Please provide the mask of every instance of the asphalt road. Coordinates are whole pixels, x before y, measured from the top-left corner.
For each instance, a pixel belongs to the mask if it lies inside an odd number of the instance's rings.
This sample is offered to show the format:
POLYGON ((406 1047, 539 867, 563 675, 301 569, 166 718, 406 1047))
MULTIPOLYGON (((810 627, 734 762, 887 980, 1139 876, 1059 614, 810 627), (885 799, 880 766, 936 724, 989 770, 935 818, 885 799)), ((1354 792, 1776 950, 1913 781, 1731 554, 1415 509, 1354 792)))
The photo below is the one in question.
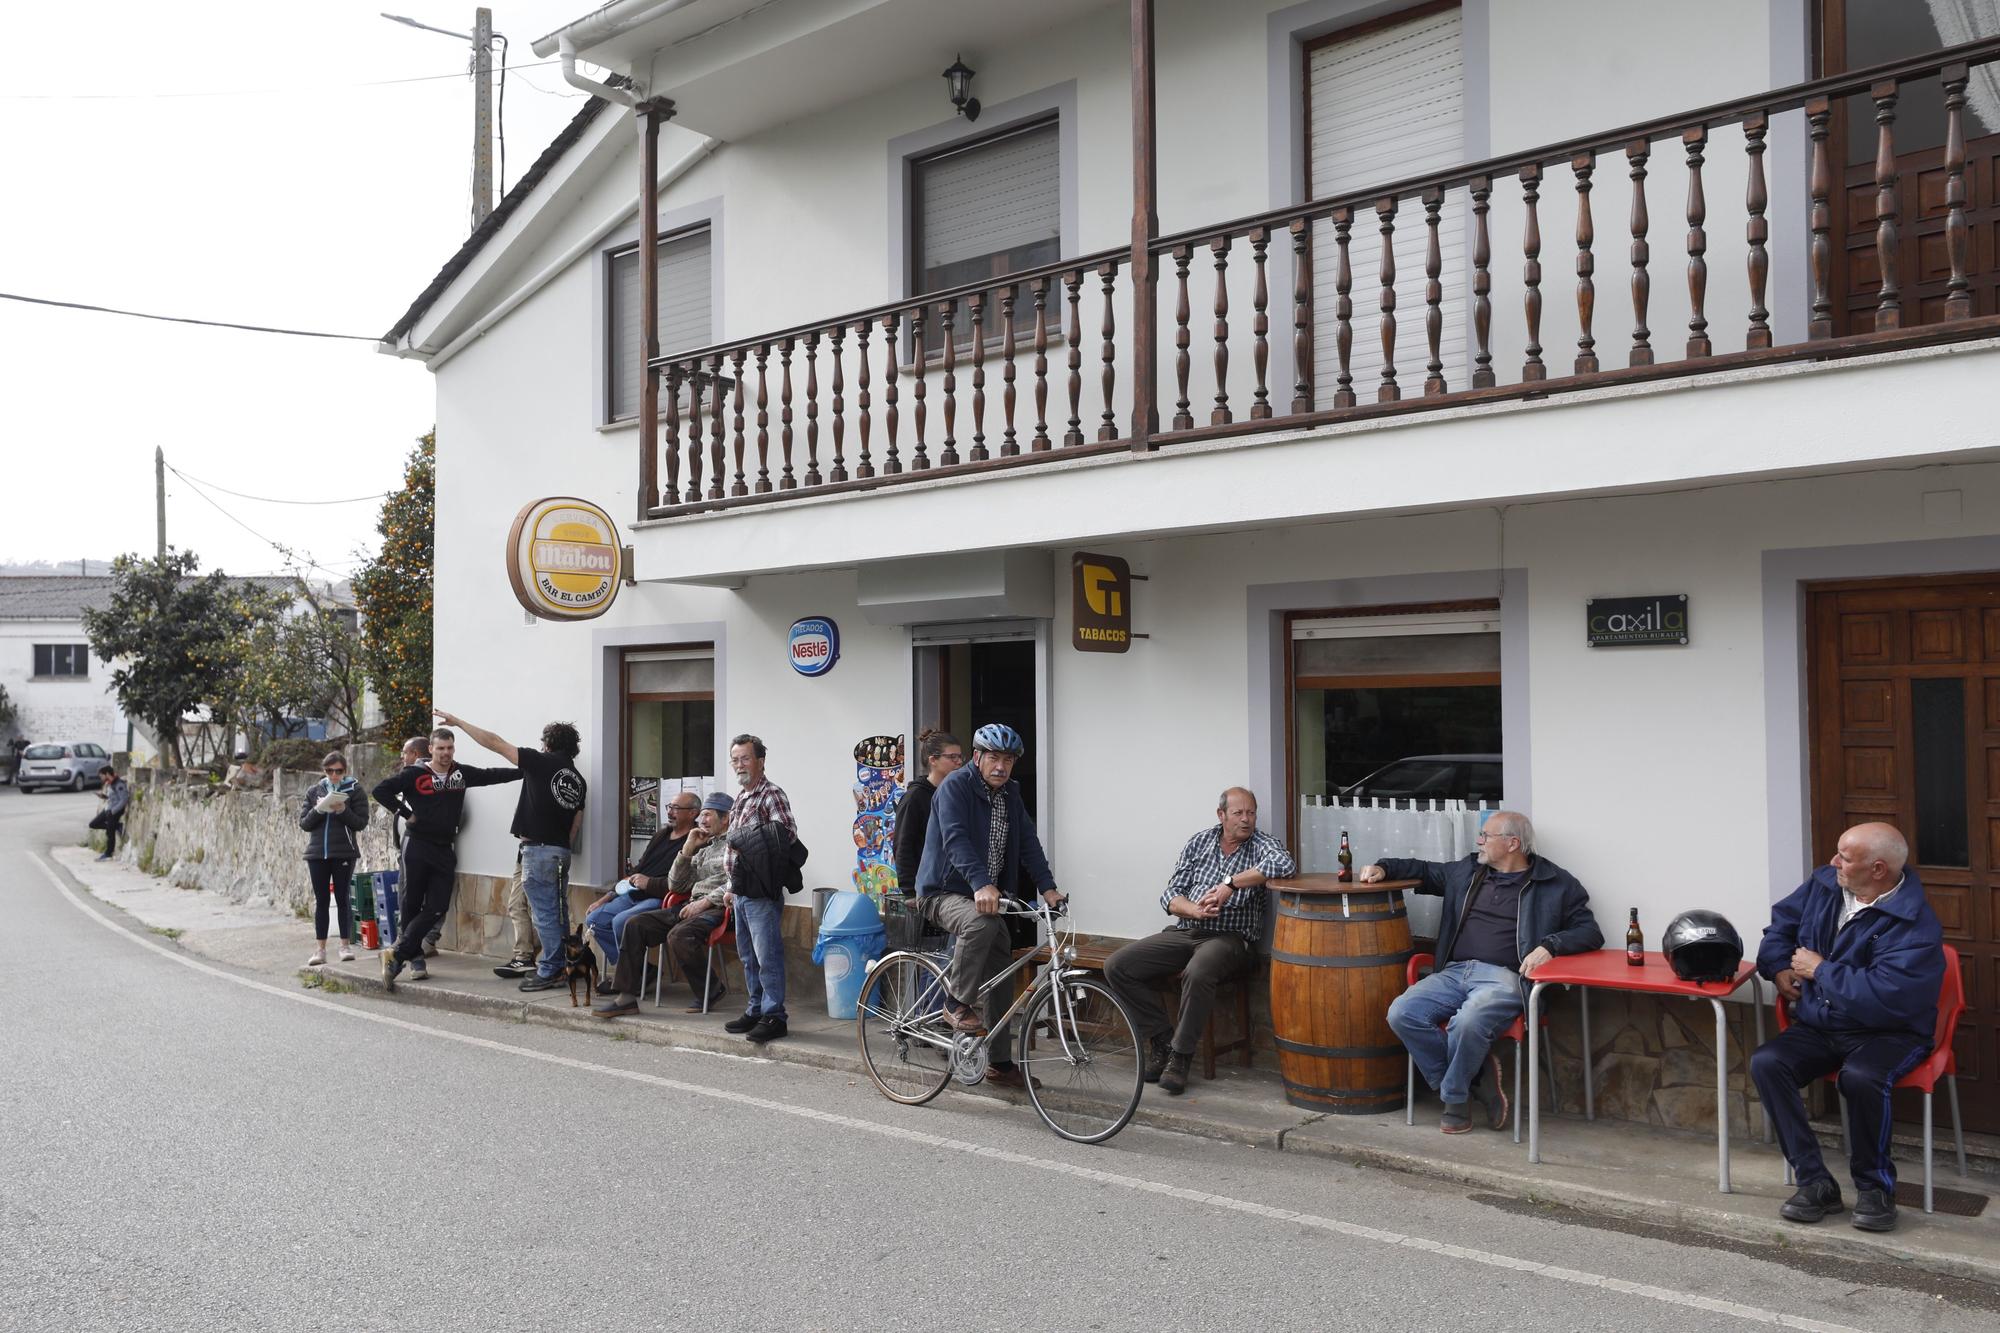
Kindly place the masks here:
POLYGON ((1994 1291, 1898 1268, 1735 1253, 1694 1235, 1639 1234, 1407 1177, 1135 1128, 1097 1149, 1060 1142, 1023 1107, 949 1093, 927 1108, 898 1108, 848 1076, 278 987, 209 963, 89 902, 37 850, 76 837, 95 800, 0 791, 0 870, 14 950, 0 977, 0 1330, 555 1329, 1224 1329, 1729 1329, 1784 1321, 1800 1327, 1992 1330, 1994 1291))

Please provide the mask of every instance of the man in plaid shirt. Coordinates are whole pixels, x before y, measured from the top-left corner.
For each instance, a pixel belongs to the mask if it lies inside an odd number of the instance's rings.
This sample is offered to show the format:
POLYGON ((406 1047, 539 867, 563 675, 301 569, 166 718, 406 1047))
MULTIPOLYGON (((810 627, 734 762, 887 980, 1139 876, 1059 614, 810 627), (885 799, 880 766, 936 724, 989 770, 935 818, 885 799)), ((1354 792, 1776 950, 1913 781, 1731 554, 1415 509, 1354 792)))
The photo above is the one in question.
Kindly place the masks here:
POLYGON ((1159 902, 1175 921, 1161 933, 1123 946, 1105 962, 1104 976, 1149 1044, 1145 1078, 1175 1096, 1185 1091, 1190 1063, 1206 1024, 1218 985, 1251 967, 1261 938, 1266 880, 1294 875, 1296 863, 1282 843, 1257 831, 1257 801, 1248 789, 1233 787, 1223 792, 1217 811, 1218 825, 1196 834, 1185 846, 1159 902), (1170 1025, 1157 988, 1176 973, 1182 978, 1179 1022, 1170 1025))
POLYGON ((735 893, 738 832, 763 824, 779 824, 795 839, 798 828, 785 791, 765 777, 766 744, 756 735, 742 734, 732 740, 728 758, 740 790, 730 811, 725 862, 733 889, 725 896, 734 913, 737 950, 747 990, 746 1013, 724 1025, 726 1030, 761 1044, 787 1033, 783 944, 781 926, 783 893, 771 898, 735 893))

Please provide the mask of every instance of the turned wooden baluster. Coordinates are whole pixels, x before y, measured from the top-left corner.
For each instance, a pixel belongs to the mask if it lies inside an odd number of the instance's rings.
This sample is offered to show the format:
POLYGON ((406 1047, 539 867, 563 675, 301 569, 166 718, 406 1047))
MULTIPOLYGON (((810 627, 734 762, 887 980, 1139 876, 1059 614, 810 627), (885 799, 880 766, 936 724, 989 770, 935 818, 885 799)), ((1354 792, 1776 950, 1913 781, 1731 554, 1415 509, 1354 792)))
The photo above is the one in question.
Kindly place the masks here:
POLYGON ((794 436, 794 418, 792 370, 792 360, 795 344, 794 338, 786 337, 780 346, 781 372, 781 427, 780 436, 783 465, 778 489, 787 491, 798 487, 793 464, 794 436))
POLYGON ((1254 420, 1270 418, 1273 414, 1269 399, 1267 376, 1269 355, 1268 340, 1268 289, 1266 269, 1269 234, 1265 227, 1256 227, 1249 234, 1253 253, 1254 273, 1253 296, 1253 361, 1255 380, 1250 418, 1254 420))
POLYGON ((913 406, 913 423, 915 440, 911 471, 929 470, 931 462, 928 456, 926 440, 927 414, 926 331, 926 306, 917 306, 910 311, 910 334, 914 367, 912 390, 913 406))
POLYGON ((1489 218, 1491 187, 1491 177, 1479 176, 1468 182, 1474 222, 1472 309, 1475 338, 1474 368, 1470 378, 1471 387, 1477 389, 1494 387, 1496 383, 1490 343, 1491 317, 1491 247, 1489 218))
POLYGON ((1189 276, 1193 248, 1179 244, 1172 252, 1177 280, 1176 329, 1176 381, 1178 393, 1172 427, 1176 431, 1192 429, 1194 423, 1191 413, 1190 386, 1191 354, 1191 311, 1189 276))
POLYGON ((665 405, 666 448, 665 453, 665 482, 661 496, 651 497, 649 503, 675 504, 679 501, 680 450, 682 446, 678 397, 681 376, 679 366, 670 364, 665 373, 666 400, 665 405))
POLYGON ((701 478, 703 467, 704 438, 702 424, 702 389, 700 360, 689 362, 688 378, 689 401, 688 483, 683 501, 692 504, 702 498, 701 478))
POLYGON ((749 494, 745 476, 745 395, 744 370, 746 359, 746 349, 738 349, 733 353, 732 362, 734 383, 732 393, 732 447, 735 467, 730 492, 731 497, 749 494))
POLYGON ((1630 220, 1631 243, 1630 250, 1631 271, 1630 286, 1634 318, 1633 341, 1628 357, 1628 365, 1635 367, 1655 364, 1647 319, 1650 291, 1648 231, 1650 223, 1645 188, 1650 150, 1649 140, 1634 140, 1627 144, 1628 172, 1632 185, 1630 220))
POLYGON ((1824 96, 1808 99, 1805 105, 1812 147, 1809 192, 1810 267, 1813 286, 1809 338, 1813 340, 1831 338, 1833 333, 1831 281, 1831 212, 1830 197, 1832 174, 1829 141, 1830 100, 1824 96))
POLYGON ((1870 95, 1877 109, 1878 143, 1874 177, 1876 186, 1876 247, 1881 280, 1874 327, 1879 331, 1899 328, 1902 321, 1897 255, 1899 240, 1899 172, 1895 156, 1894 139, 1898 86, 1893 79, 1873 84, 1870 95))
POLYGON ((1541 242, 1538 214, 1538 202, 1542 168, 1538 163, 1522 168, 1520 174, 1525 202, 1525 218, 1523 238, 1524 260, 1524 304, 1527 338, 1522 381, 1539 381, 1547 378, 1539 341, 1542 307, 1540 250, 1541 242))
POLYGON ((1707 135, 1705 126, 1684 130, 1682 138, 1686 150, 1688 174, 1687 217, 1689 227, 1687 242, 1688 263, 1687 272, 1691 313, 1686 351, 1688 359, 1703 358, 1712 356, 1712 342, 1707 335, 1708 322, 1705 313, 1707 270, 1705 255, 1707 244, 1705 227, 1706 205, 1702 171, 1707 135))
POLYGON ((1750 298, 1749 323, 1746 333, 1746 350, 1769 349, 1773 344, 1766 298, 1769 263, 1767 246, 1769 226, 1766 214, 1768 199, 1764 163, 1768 119, 1764 113, 1753 113, 1745 117, 1742 127, 1746 142, 1748 177, 1746 188, 1746 237, 1748 248, 1746 259, 1750 298))
POLYGON ((1016 456, 1021 452, 1017 441, 1016 426, 1016 349, 1015 306, 1017 299, 1017 289, 1010 285, 1001 290, 1002 336, 1003 421, 1002 444, 999 452, 1002 457, 1016 456))
POLYGON ((723 401, 725 360, 723 354, 717 353, 711 357, 710 440, 711 477, 707 497, 713 499, 723 498, 725 491, 725 429, 723 401))
POLYGON ((1426 332, 1429 357, 1424 392, 1426 396, 1442 395, 1448 391, 1443 371, 1442 350, 1442 261, 1439 231, 1444 194, 1441 187, 1431 187, 1421 196, 1425 212, 1426 240, 1426 332))
POLYGON ((1116 352, 1115 335, 1114 300, 1117 266, 1114 261, 1101 264, 1097 271, 1101 281, 1103 304, 1101 372, 1103 408, 1097 439, 1101 441, 1117 440, 1119 433, 1113 403, 1116 352))
POLYGON ((954 467, 961 461, 956 446, 956 353, 957 331, 956 322, 957 304, 955 298, 939 303, 938 310, 943 338, 943 445, 938 461, 940 467, 954 467))
POLYGON ((900 474, 903 470, 898 449, 898 376, 900 315, 893 312, 882 317, 882 332, 884 363, 885 455, 882 471, 885 475, 900 474))
POLYGON ((1070 413, 1064 440, 1065 446, 1081 445, 1084 441, 1081 427, 1082 355, 1081 351, 1080 294, 1085 274, 1081 269, 1069 272, 1064 278, 1069 304, 1068 347, 1068 393, 1070 413))
POLYGON ((1310 280, 1309 247, 1310 224, 1303 218, 1291 222, 1293 263, 1294 387, 1291 411, 1295 416, 1309 412, 1313 409, 1313 384, 1311 370, 1311 342, 1312 292, 1310 280))
POLYGON ((812 330, 806 337, 806 485, 815 487, 825 481, 820 474, 820 330, 812 330))
POLYGON ((1338 367, 1337 384, 1333 405, 1336 409, 1354 406, 1356 402, 1351 371, 1352 327, 1352 274, 1350 258, 1352 210, 1343 206, 1330 214, 1335 230, 1338 259, 1336 271, 1336 346, 1338 367))
POLYGON ((1047 411, 1048 393, 1048 338, 1047 303, 1051 279, 1045 276, 1036 280, 1033 291, 1034 317, 1034 392, 1036 423, 1031 452, 1048 452, 1053 446, 1048 433, 1047 411))
POLYGON ((760 343, 756 352, 757 384, 756 407, 758 476, 753 488, 753 493, 766 494, 773 489, 768 469, 769 431, 767 365, 770 348, 769 343, 760 343))
POLYGON ((1383 360, 1378 389, 1378 402, 1398 401, 1400 397, 1395 360, 1397 329, 1395 280, 1396 268, 1393 242, 1397 203, 1394 198, 1384 198, 1377 201, 1378 227, 1381 238, 1379 273, 1380 286, 1379 307, 1379 334, 1383 360))
POLYGON ((1943 318, 1948 321, 1964 320, 1972 315, 1969 275, 1970 240, 1966 212, 1966 151, 1963 124, 1965 93, 1969 80, 1969 68, 1964 62, 1947 66, 1942 72, 1947 114, 1947 132, 1944 163, 1946 172, 1946 238, 1950 272, 1943 318))
POLYGON ((1574 362, 1574 372, 1579 375, 1595 373, 1600 368, 1592 329, 1594 313, 1594 227, 1590 197, 1595 164, 1594 153, 1575 155, 1571 162, 1577 196, 1576 246, 1577 302, 1579 322, 1578 352, 1574 362))
POLYGON ((832 465, 828 474, 829 482, 836 483, 846 481, 849 475, 845 465, 844 448, 846 423, 844 397, 844 370, 842 353, 846 330, 844 325, 835 325, 830 332, 829 353, 831 365, 831 403, 832 465))
POLYGON ((1210 243, 1216 277, 1213 336, 1214 340, 1213 358, 1216 389, 1210 424, 1218 425, 1231 423, 1233 415, 1228 403, 1227 378, 1229 356, 1228 343, 1228 316, 1227 265, 1231 242, 1227 236, 1217 236, 1210 243))
POLYGON ((969 455, 970 461, 984 461, 990 456, 985 444, 984 420, 985 404, 985 335, 984 328, 986 292, 974 292, 968 301, 972 330, 972 422, 973 426, 972 445, 969 455))
POLYGON ((870 446, 872 415, 871 408, 869 342, 872 330, 871 321, 863 319, 856 327, 857 369, 857 412, 859 455, 854 475, 858 479, 871 478, 876 474, 871 459, 870 446))

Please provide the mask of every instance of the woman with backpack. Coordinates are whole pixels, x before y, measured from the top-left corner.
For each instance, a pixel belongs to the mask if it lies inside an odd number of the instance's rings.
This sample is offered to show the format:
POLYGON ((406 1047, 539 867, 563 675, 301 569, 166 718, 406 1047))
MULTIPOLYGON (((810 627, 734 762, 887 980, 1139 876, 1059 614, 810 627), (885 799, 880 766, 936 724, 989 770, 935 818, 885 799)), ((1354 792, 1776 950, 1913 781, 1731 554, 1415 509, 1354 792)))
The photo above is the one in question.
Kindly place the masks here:
POLYGON ((359 854, 357 836, 369 821, 368 797, 348 775, 345 755, 337 751, 328 754, 323 761, 324 777, 305 791, 298 824, 307 834, 305 857, 314 895, 316 949, 306 963, 310 968, 325 964, 329 922, 328 899, 334 897, 341 931, 340 961, 352 961, 355 956, 350 942, 354 932, 349 886, 359 854))

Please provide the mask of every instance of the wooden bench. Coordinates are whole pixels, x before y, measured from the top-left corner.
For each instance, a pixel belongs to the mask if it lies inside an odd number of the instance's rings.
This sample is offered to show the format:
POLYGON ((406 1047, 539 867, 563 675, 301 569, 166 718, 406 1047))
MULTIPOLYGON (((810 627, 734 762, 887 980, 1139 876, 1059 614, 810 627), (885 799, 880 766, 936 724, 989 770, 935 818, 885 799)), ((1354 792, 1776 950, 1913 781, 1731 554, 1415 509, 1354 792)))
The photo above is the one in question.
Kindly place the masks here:
MULTIPOLYGON (((1215 1005, 1204 1028, 1200 1048, 1204 1077, 1215 1079, 1218 1055, 1240 1052, 1240 1064, 1250 1068, 1253 1057, 1250 1008, 1251 984, 1256 974, 1255 966, 1218 985, 1215 1005), (1216 1015, 1233 999, 1237 1017, 1237 1036, 1229 1042, 1217 1043, 1216 1015)), ((1118 946, 1083 939, 1074 945, 1076 956, 1071 966, 1101 974, 1108 959, 1118 946)), ((1048 947, 1044 945, 1032 951, 1031 958, 1036 967, 1046 963, 1050 957, 1048 947)), ((1173 995, 1173 1012, 1178 1015, 1179 993, 1177 976, 1163 992, 1173 995)), ((1031 969, 1023 969, 1018 975, 1023 986, 1032 974, 1031 969)))

